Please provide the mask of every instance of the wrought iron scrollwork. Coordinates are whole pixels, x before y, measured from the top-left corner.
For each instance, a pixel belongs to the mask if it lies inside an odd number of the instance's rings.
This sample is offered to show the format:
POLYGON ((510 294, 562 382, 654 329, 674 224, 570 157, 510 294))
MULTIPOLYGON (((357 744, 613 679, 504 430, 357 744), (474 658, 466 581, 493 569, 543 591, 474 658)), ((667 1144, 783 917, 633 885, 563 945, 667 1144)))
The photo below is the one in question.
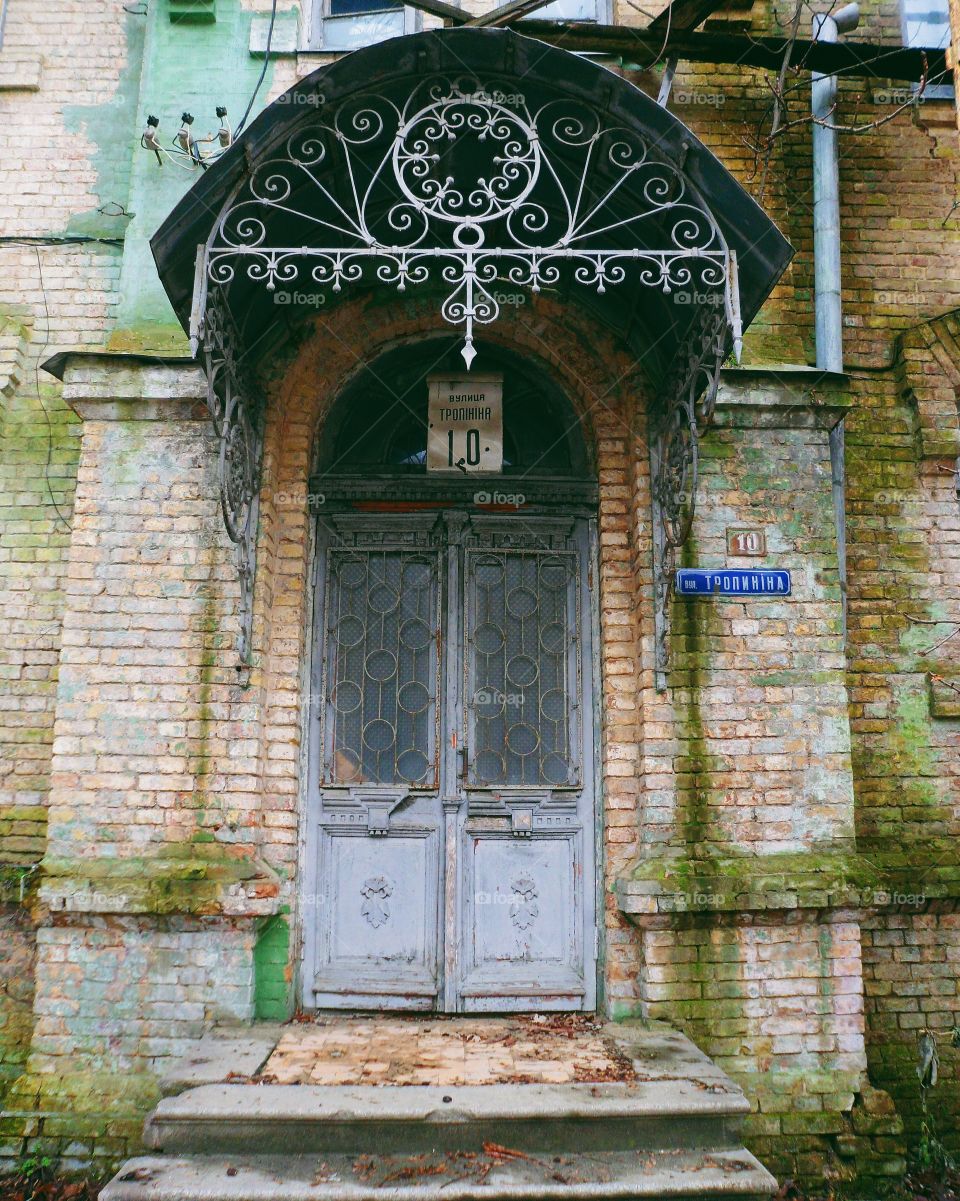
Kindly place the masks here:
POLYGON ((466 73, 422 78, 405 94, 369 93, 309 108, 270 156, 251 165, 222 211, 198 256, 194 303, 194 348, 202 348, 208 381, 208 404, 220 442, 220 482, 224 521, 236 548, 242 593, 240 651, 249 660, 258 493, 262 450, 261 406, 242 365, 242 349, 226 298, 238 288, 247 305, 262 287, 277 300, 305 274, 328 296, 363 280, 403 291, 433 279, 444 287, 441 315, 464 332, 463 358, 471 366, 475 328, 498 319, 498 285, 509 284, 532 291, 563 283, 601 293, 618 284, 654 289, 697 307, 679 348, 664 410, 655 420, 652 445, 658 686, 666 681, 666 602, 673 551, 689 533, 697 470, 697 439, 709 415, 726 346, 740 343, 736 260, 707 204, 686 175, 635 128, 612 124, 607 113, 577 99, 518 93, 509 80, 466 73))
POLYGON ((650 416, 655 620, 655 662, 656 688, 666 689, 669 654, 668 639, 668 611, 676 549, 684 544, 692 528, 698 479, 700 434, 711 424, 723 362, 740 337, 734 312, 721 303, 705 307, 676 356, 665 390, 665 404, 650 416))
POLYGON ((635 286, 700 294, 727 287, 729 252, 716 220, 681 171, 633 128, 609 124, 604 114, 577 100, 553 98, 530 103, 509 81, 468 75, 426 78, 402 98, 371 93, 307 112, 278 153, 256 165, 219 218, 206 252, 208 280, 226 288, 241 276, 273 293, 300 281, 302 269, 315 284, 336 294, 347 284, 373 280, 402 292, 438 274, 446 292, 440 309, 445 320, 464 329, 463 355, 468 367, 474 356, 474 329, 499 317, 498 285, 515 285, 536 292, 559 283, 566 271, 574 284, 600 292, 628 280, 635 286))
POLYGON ((218 287, 212 285, 206 289, 202 323, 198 329, 199 347, 207 381, 207 405, 219 444, 218 471, 222 517, 229 537, 236 547, 236 565, 241 589, 237 649, 242 662, 250 663, 258 506, 262 457, 262 404, 247 374, 240 366, 239 338, 224 297, 218 287))

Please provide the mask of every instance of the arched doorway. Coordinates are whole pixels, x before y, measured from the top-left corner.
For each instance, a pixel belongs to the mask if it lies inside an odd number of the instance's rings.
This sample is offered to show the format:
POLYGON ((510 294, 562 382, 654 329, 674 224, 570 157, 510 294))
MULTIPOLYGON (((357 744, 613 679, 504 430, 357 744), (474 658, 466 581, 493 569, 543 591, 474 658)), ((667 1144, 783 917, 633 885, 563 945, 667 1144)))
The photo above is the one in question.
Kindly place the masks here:
POLYGON ((308 1008, 351 1007, 462 1011, 593 1009, 596 1002, 596 796, 591 583, 596 492, 577 418, 568 402, 539 370, 502 348, 482 347, 482 367, 503 377, 503 474, 431 476, 426 470, 428 379, 454 368, 458 347, 447 337, 388 352, 359 374, 338 399, 325 426, 311 484, 317 527, 306 854, 307 892, 316 899, 304 918, 304 1003, 308 1008))

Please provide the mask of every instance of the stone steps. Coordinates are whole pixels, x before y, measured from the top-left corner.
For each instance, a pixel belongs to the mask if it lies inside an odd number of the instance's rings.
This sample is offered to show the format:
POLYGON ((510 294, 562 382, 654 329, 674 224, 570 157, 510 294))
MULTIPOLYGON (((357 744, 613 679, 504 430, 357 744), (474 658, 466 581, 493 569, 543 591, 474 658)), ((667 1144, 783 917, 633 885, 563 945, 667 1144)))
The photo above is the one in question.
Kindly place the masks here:
MULTIPOLYGON (((392 1201, 542 1201, 565 1198, 598 1201, 632 1198, 769 1198, 777 1186, 772 1177, 740 1143, 740 1126, 749 1106, 741 1091, 681 1034, 649 1031, 625 1032, 622 1050, 631 1057, 636 1079, 611 1083, 448 1085, 296 1085, 256 1082, 204 1084, 162 1099, 147 1121, 144 1143, 156 1153, 129 1161, 101 1193, 101 1201, 392 1201)), ((204 1054, 191 1061, 207 1073, 212 1059, 204 1054)))
POLYGON ((188 1158, 144 1157, 130 1161, 100 1194, 100 1201, 379 1201, 609 1201, 627 1201, 632 1198, 696 1198, 701 1201, 732 1197, 763 1201, 776 1189, 772 1178, 751 1155, 742 1150, 709 1153, 669 1152, 644 1157, 635 1153, 578 1154, 492 1165, 487 1172, 482 1156, 472 1161, 451 1157, 445 1165, 436 1158, 377 1156, 377 1179, 366 1178, 353 1156, 196 1156, 188 1158))
POLYGON ((359 1153, 375 1147, 382 1152, 472 1151, 489 1141, 532 1152, 561 1152, 575 1147, 599 1151, 723 1150, 735 1145, 741 1119, 750 1107, 735 1086, 682 1079, 610 1084, 451 1086, 447 1088, 432 1087, 208 1085, 161 1101, 148 1119, 145 1131, 146 1146, 174 1154, 280 1152, 294 1144, 300 1152, 359 1153))

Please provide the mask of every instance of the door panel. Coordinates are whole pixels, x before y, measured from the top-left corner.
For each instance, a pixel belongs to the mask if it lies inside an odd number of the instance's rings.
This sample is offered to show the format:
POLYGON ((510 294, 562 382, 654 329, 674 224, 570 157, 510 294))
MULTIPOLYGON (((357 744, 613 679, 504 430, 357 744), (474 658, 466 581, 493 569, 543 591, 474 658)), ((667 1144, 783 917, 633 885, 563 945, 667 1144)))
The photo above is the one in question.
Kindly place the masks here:
POLYGON ((490 831, 471 830, 469 822, 463 847, 466 890, 462 944, 464 949, 462 992, 465 1009, 580 1008, 586 991, 582 968, 581 831, 576 829, 529 839, 515 837, 510 830, 490 831))
POLYGON ((475 521, 464 554, 464 709, 466 813, 460 855, 462 861, 461 994, 466 1009, 524 1008, 531 1009, 580 1008, 593 1003, 594 960, 585 956, 584 922, 593 915, 593 819, 590 761, 581 742, 584 642, 581 618, 587 547, 574 521, 475 521), (584 871, 584 836, 590 838, 590 870, 584 871))
POLYGON ((308 835, 308 871, 312 877, 313 921, 308 922, 305 973, 308 1004, 326 1007, 435 1008, 441 983, 439 961, 444 822, 439 796, 439 696, 443 551, 432 535, 433 519, 371 521, 344 516, 326 522, 317 592, 319 650, 315 657, 319 728, 311 732, 317 765, 308 835))
POLYGON ((533 549, 467 549, 465 553, 466 611, 465 655, 468 764, 467 786, 477 788, 569 787, 579 783, 580 762, 577 741, 579 614, 576 595, 577 555, 571 552, 533 549))
POLYGON ((411 787, 437 787, 437 699, 438 563, 436 554, 420 554, 394 548, 368 549, 349 547, 330 550, 327 590, 324 689, 328 712, 324 782, 335 785, 407 784, 411 787))
POLYGON ((595 1005, 593 740, 582 736, 589 700, 590 637, 586 522, 565 518, 422 514, 327 517, 328 540, 318 565, 315 671, 320 720, 311 733, 311 805, 307 852, 315 904, 307 913, 304 998, 308 1006, 494 1011, 591 1008, 595 1005))
POLYGON ((434 1008, 438 991, 437 936, 438 900, 436 885, 439 867, 438 831, 398 826, 384 839, 352 828, 323 830, 320 851, 324 872, 321 896, 326 919, 320 923, 320 950, 314 984, 317 1003, 410 1008, 434 1008))

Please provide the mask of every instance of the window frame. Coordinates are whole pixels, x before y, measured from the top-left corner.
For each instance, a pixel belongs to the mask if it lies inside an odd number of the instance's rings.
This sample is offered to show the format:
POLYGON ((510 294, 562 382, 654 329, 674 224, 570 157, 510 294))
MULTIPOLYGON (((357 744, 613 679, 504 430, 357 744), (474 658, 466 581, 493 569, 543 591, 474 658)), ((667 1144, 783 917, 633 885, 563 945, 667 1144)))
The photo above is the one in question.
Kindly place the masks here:
MULTIPOLYGON (((954 85, 945 83, 933 83, 926 86, 919 100, 954 100, 956 95, 954 85)), ((910 35, 910 17, 908 13, 908 0, 899 0, 899 8, 901 31, 901 40, 904 48, 919 44, 912 41, 910 35)), ((945 49, 949 50, 953 41, 953 33, 950 15, 950 8, 948 0, 942 0, 944 9, 946 36, 945 49)), ((918 89, 919 85, 915 84, 910 86, 915 93, 918 89)), ((932 5, 933 0, 925 0, 932 5)))
POLYGON ((307 24, 306 50, 333 53, 346 53, 363 46, 377 44, 373 41, 364 41, 355 46, 348 47, 338 44, 328 44, 324 34, 326 29, 332 28, 331 21, 341 22, 362 21, 367 17, 381 13, 398 11, 402 13, 403 24, 402 35, 419 32, 422 27, 422 13, 408 5, 396 6, 371 0, 371 6, 367 12, 352 14, 335 14, 331 12, 331 0, 312 0, 310 7, 310 18, 307 24))
MULTIPOLYGON (((581 18, 563 17, 553 18, 559 20, 578 20, 586 23, 607 24, 613 24, 613 0, 594 0, 596 8, 596 15, 591 18, 581 18)), ((541 10, 535 10, 527 15, 532 19, 544 19, 541 10)), ((542 7, 546 7, 555 0, 548 0, 542 7)), ((501 4, 508 0, 500 0, 501 4)))
MULTIPOLYGON (((309 19, 306 23, 306 50, 334 53, 345 53, 364 45, 377 44, 368 40, 353 47, 325 44, 324 31, 330 21, 362 20, 366 16, 384 12, 397 11, 395 7, 384 3, 377 4, 377 0, 371 0, 371 7, 367 12, 354 14, 335 14, 331 12, 331 0, 312 0, 309 10, 309 19)), ((403 35, 419 32, 423 28, 422 11, 403 4, 403 35)), ((600 24, 610 24, 613 20, 613 0, 594 0, 596 12, 594 17, 577 19, 600 24)), ((538 10, 528 15, 532 18, 539 19, 540 14, 538 10)), ((544 8, 556 0, 545 0, 544 8)), ((500 0, 501 5, 508 0, 500 0)))

